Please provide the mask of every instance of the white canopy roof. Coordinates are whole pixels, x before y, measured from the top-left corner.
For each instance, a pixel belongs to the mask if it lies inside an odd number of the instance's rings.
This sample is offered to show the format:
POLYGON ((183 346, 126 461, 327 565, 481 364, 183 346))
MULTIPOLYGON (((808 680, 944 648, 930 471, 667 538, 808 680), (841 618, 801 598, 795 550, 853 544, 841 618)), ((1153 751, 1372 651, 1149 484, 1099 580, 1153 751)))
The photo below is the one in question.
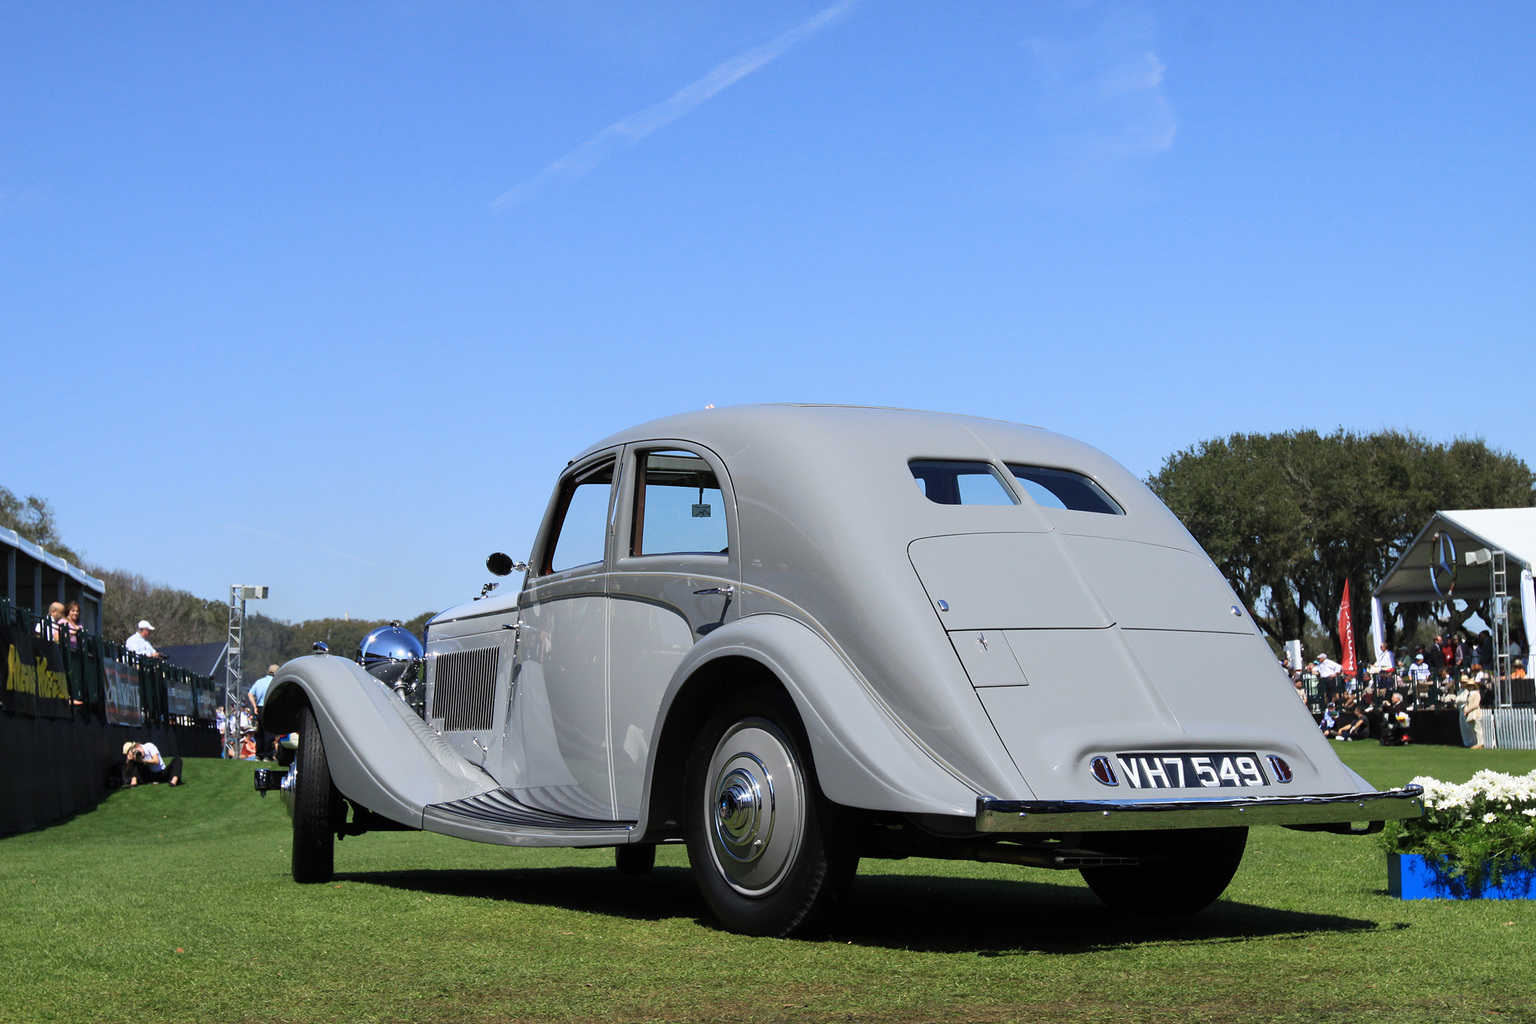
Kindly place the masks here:
POLYGON ((1475 601, 1488 597, 1491 564, 1478 556, 1486 549, 1506 552, 1509 591, 1519 593, 1521 569, 1530 570, 1536 565, 1536 508, 1500 508, 1494 509, 1437 511, 1375 591, 1374 596, 1385 603, 1444 600, 1447 594, 1437 591, 1431 579, 1431 567, 1440 561, 1438 535, 1447 535, 1456 555, 1454 577, 1442 571, 1439 577, 1442 592, 1452 583, 1451 596, 1475 601))
MULTIPOLYGON (((0 528, 0 546, 10 547, 40 562, 78 582, 86 589, 98 595, 103 595, 105 590, 103 581, 92 576, 61 558, 7 528, 0 528)), ((0 596, 4 591, 4 580, 0 577, 0 596)))

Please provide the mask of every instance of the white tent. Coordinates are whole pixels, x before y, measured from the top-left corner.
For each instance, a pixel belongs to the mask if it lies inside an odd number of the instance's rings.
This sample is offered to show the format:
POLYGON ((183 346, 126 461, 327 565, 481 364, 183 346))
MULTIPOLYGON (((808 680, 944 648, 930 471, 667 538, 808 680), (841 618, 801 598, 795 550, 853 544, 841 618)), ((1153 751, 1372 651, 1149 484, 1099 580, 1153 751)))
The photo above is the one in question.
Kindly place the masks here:
POLYGON ((1438 511, 1373 592, 1372 621, 1373 640, 1378 647, 1382 639, 1382 603, 1457 600, 1479 601, 1493 597, 1500 581, 1509 598, 1518 592, 1524 627, 1523 647, 1528 670, 1536 670, 1532 649, 1536 642, 1536 596, 1533 592, 1533 568, 1536 564, 1536 507, 1438 511), (1494 579, 1502 562, 1504 580, 1494 579))

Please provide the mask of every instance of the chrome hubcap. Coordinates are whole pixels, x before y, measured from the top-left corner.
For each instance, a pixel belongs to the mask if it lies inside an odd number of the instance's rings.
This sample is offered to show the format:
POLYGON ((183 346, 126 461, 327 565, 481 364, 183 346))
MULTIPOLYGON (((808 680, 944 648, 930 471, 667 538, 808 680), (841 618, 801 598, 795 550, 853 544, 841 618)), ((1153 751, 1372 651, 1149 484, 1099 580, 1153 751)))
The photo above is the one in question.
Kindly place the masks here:
POLYGON ((710 800, 711 851, 715 864, 728 883, 742 895, 763 896, 779 883, 798 852, 804 825, 803 779, 798 762, 786 738, 770 721, 753 718, 737 723, 720 739, 710 763, 711 788, 706 798, 710 800))
POLYGON ((761 856, 772 833, 774 810, 772 780, 765 765, 750 753, 742 752, 735 755, 717 782, 718 799, 715 820, 715 834, 723 853, 736 861, 754 861, 761 856))

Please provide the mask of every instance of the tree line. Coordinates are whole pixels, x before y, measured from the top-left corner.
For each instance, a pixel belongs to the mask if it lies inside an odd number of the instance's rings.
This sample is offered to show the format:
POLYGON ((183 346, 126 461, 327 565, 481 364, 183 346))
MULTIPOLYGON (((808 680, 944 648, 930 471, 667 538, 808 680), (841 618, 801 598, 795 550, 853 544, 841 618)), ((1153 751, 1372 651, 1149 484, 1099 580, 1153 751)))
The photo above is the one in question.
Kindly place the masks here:
MULTIPOLYGON (((201 599, 186 591, 154 583, 137 574, 87 565, 85 571, 102 580, 107 590, 103 604, 102 636, 119 643, 134 632, 139 619, 149 620, 156 628, 150 640, 159 648, 227 640, 229 607, 226 601, 201 599)), ((242 631, 243 649, 242 666, 247 683, 264 674, 267 667, 310 652, 315 641, 324 641, 332 652, 345 657, 353 657, 363 637, 377 627, 389 624, 389 620, 364 620, 345 618, 322 618, 291 623, 247 611, 242 631)), ((424 612, 400 624, 418 636, 432 612, 424 612)))
MULTIPOLYGON (((1312 650, 1325 637, 1335 654, 1341 650, 1336 612, 1345 580, 1350 582, 1355 637, 1367 644, 1371 592, 1436 510, 1536 506, 1536 475, 1520 458, 1490 448, 1480 438, 1434 443, 1410 432, 1355 433, 1341 430, 1326 435, 1309 430, 1264 434, 1239 433, 1202 441, 1169 456, 1147 482, 1203 546, 1274 644, 1302 638, 1312 650)), ((81 565, 106 583, 102 634, 118 642, 129 635, 140 618, 154 622, 156 646, 224 641, 227 635, 228 605, 154 583, 135 573, 81 565)), ((308 652, 315 641, 325 641, 334 653, 352 656, 365 633, 387 622, 327 618, 290 623, 253 613, 245 618, 245 669, 252 679, 268 666, 308 652)), ((57 535, 52 507, 37 495, 22 499, 0 486, 0 524, 78 565, 79 561, 57 535)), ((1475 609, 1403 604, 1385 625, 1394 647, 1439 624, 1458 629, 1475 609)), ((422 613, 402 624, 418 635, 431 613, 422 613)))
MULTIPOLYGON (((1481 439, 1435 443, 1411 433, 1388 431, 1364 435, 1340 430, 1326 436, 1313 431, 1233 435, 1200 442, 1170 456, 1147 483, 1196 537, 1248 608, 1263 632, 1277 644, 1314 635, 1325 636, 1335 655, 1342 650, 1336 615, 1345 581, 1350 581, 1353 626, 1359 653, 1370 661, 1370 594, 1437 510, 1536 506, 1536 477, 1521 459, 1489 448, 1481 439)), ((1399 604, 1396 616, 1386 616, 1387 641, 1395 647, 1437 631, 1435 623, 1458 629, 1476 610, 1445 605, 1399 604)))
POLYGON ((21 498, 4 486, 0 486, 0 526, 12 530, 25 539, 76 565, 79 565, 78 556, 62 542, 56 531, 55 514, 51 505, 46 499, 33 495, 21 498))
MULTIPOLYGON (((224 601, 201 598, 189 592, 153 582, 141 574, 89 564, 67 546, 57 532, 55 513, 49 501, 33 494, 23 498, 0 485, 0 525, 69 562, 104 582, 101 636, 120 644, 136 631, 138 620, 147 620, 156 627, 151 639, 157 648, 206 643, 223 643, 228 637, 228 604, 224 601)), ((243 624, 243 668, 247 683, 265 673, 266 667, 310 652, 315 641, 325 641, 333 652, 351 658, 367 633, 389 621, 324 618, 291 623, 248 612, 243 624)), ((401 624, 418 636, 433 612, 423 612, 401 624)))

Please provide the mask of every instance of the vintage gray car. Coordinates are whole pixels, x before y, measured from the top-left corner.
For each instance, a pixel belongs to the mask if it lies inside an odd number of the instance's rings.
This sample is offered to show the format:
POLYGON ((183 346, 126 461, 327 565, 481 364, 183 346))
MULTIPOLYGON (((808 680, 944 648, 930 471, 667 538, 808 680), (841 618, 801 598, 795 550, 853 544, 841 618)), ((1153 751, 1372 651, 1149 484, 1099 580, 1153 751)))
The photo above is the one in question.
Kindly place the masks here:
MULTIPOLYGON (((425 631, 422 699, 404 699, 397 666, 386 684, 349 659, 322 653, 283 665, 266 699, 267 727, 301 735, 290 771, 263 773, 257 787, 283 790, 294 820, 293 877, 310 883, 331 877, 335 838, 382 828, 422 829, 483 842, 523 846, 615 847, 620 871, 648 871, 658 843, 684 841, 702 896, 727 929, 782 936, 824 920, 851 882, 860 857, 964 858, 1079 871, 1110 905, 1138 911, 1190 912, 1218 898, 1238 868, 1251 824, 1363 832, 1367 823, 1419 814, 1415 788, 1379 793, 1336 758, 1239 601, 1189 533, 1137 478, 1096 449, 1042 429, 987 419, 883 409, 802 405, 712 409, 653 421, 602 440, 574 458, 557 482, 517 591, 496 590, 435 616, 425 631)), ((497 555, 492 572, 514 571, 510 557, 497 555)))

